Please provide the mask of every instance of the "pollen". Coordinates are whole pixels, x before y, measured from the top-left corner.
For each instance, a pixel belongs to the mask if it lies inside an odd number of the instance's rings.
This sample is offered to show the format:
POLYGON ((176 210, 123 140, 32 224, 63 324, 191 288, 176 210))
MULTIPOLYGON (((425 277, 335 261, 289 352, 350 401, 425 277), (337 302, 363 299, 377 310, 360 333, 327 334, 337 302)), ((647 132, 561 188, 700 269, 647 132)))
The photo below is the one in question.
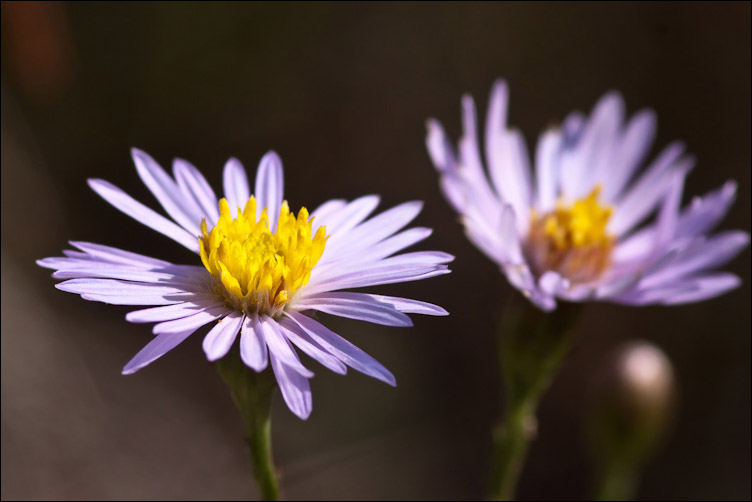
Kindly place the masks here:
POLYGON ((601 204, 598 200, 601 189, 599 184, 585 197, 576 201, 572 204, 567 204, 560 199, 553 210, 540 216, 534 208, 531 214, 530 232, 527 240, 526 249, 539 273, 549 270, 557 271, 572 282, 585 282, 597 279, 610 264, 615 237, 607 231, 607 225, 613 210, 611 206, 601 204))
POLYGON ((266 208, 257 216, 257 201, 251 196, 242 212, 238 206, 236 218, 232 217, 228 203, 224 198, 219 201, 220 216, 216 225, 208 232, 205 219, 201 225, 202 234, 199 238, 202 262, 212 276, 212 288, 230 307, 248 314, 259 313, 274 315, 282 311, 298 290, 308 282, 311 272, 323 253, 327 237, 325 227, 321 226, 312 236, 312 219, 304 206, 296 215, 290 211, 286 201, 282 204, 275 232, 271 231, 266 208))

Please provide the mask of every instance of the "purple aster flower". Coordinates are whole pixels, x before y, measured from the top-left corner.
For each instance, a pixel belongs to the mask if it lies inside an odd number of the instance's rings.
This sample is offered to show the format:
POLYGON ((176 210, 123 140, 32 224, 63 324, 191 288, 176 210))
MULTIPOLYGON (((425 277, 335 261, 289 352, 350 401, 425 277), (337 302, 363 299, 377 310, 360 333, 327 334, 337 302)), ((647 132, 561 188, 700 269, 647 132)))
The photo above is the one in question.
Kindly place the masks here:
POLYGON ((480 149, 474 101, 469 95, 462 99, 463 135, 455 151, 437 120, 428 121, 427 149, 440 175, 441 191, 461 216, 468 238, 503 270, 510 282, 543 311, 556 309, 556 298, 568 301, 604 300, 628 305, 677 304, 699 301, 725 293, 739 285, 741 279, 730 273, 713 271, 735 257, 749 243, 749 235, 742 231, 726 231, 707 235, 725 215, 734 199, 736 186, 733 180, 703 197, 697 197, 684 209, 680 208, 684 178, 695 162, 679 141, 669 144, 638 174, 657 131, 654 111, 642 109, 626 121, 623 99, 616 91, 605 94, 598 102, 588 118, 577 111, 568 116, 561 127, 542 132, 535 150, 534 177, 523 137, 518 130, 507 128, 508 90, 505 81, 497 81, 491 92, 484 140, 486 171, 480 149), (653 222, 639 226, 655 212, 653 222))
POLYGON ((211 362, 226 356, 240 332, 240 356, 245 365, 260 373, 270 365, 289 409, 299 417, 306 420, 313 406, 309 380, 314 374, 299 361, 294 346, 336 373, 345 374, 347 366, 394 386, 396 378, 376 360, 314 319, 314 311, 391 326, 412 326, 408 313, 448 315, 444 308, 417 300, 340 290, 423 279, 448 273, 447 263, 454 258, 446 253, 429 251, 395 254, 428 237, 432 230, 420 227, 403 230, 423 208, 421 202, 408 202, 369 218, 379 202, 379 196, 369 195, 351 201, 329 200, 310 214, 304 207, 295 216, 283 198, 283 171, 280 157, 271 151, 259 163, 253 197, 241 162, 231 158, 224 167, 224 198, 219 200, 201 173, 185 160, 174 160, 172 178, 148 154, 136 149, 131 152, 139 175, 171 219, 162 216, 104 180, 89 179, 90 187, 116 208, 145 225, 169 237, 199 255, 201 264, 180 265, 98 244, 70 242, 77 250, 64 250, 64 256, 39 260, 38 265, 56 270, 52 277, 67 280, 55 286, 89 300, 118 305, 153 306, 126 314, 128 322, 152 323, 155 336, 123 369, 124 374, 133 373, 167 353, 200 328, 212 324, 203 341, 203 349, 211 362))

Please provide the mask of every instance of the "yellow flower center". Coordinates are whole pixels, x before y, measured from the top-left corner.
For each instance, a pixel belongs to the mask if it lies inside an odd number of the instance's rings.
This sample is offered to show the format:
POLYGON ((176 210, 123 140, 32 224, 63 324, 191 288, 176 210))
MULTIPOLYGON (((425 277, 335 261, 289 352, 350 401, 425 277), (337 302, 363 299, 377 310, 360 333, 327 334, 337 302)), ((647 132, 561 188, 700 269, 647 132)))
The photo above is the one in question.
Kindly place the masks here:
POLYGON ((242 212, 237 207, 237 218, 232 218, 227 201, 223 198, 219 202, 220 217, 215 227, 208 232, 205 219, 201 225, 202 234, 200 238, 201 260, 214 279, 213 288, 234 309, 248 313, 262 312, 272 315, 280 311, 300 287, 308 282, 311 271, 322 255, 327 237, 325 227, 321 226, 312 237, 312 221, 306 208, 302 207, 297 216, 290 212, 287 202, 283 202, 275 233, 271 232, 266 209, 256 218, 257 205, 255 198, 251 196, 242 212))
POLYGON ((587 197, 577 200, 571 205, 566 205, 561 199, 557 203, 555 209, 540 216, 534 208, 531 214, 530 232, 526 246, 526 251, 531 258, 538 272, 554 269, 572 282, 585 282, 596 279, 609 266, 615 237, 608 232, 606 227, 613 210, 611 206, 599 204, 598 199, 601 187, 597 184, 587 197))

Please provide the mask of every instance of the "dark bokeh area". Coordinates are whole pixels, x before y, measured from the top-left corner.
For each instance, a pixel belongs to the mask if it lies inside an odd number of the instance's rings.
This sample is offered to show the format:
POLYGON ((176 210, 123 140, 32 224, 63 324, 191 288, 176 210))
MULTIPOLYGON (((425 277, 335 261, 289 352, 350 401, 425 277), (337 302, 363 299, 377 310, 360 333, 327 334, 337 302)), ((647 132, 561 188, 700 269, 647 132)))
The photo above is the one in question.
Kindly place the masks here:
MULTIPOLYGON (((341 377, 312 362, 314 410, 308 422, 296 419, 277 398, 274 408, 274 447, 285 493, 290 499, 458 499, 483 497, 490 454, 490 431, 500 405, 493 328, 501 306, 513 293, 494 265, 466 240, 455 215, 443 199, 424 144, 426 118, 439 118, 453 138, 460 136, 460 95, 470 92, 484 111, 492 81, 503 76, 511 86, 510 122, 523 130, 531 151, 539 132, 574 109, 588 110, 606 90, 620 89, 631 113, 645 106, 655 108, 660 122, 655 149, 680 138, 700 160, 686 182, 684 203, 734 178, 739 182, 737 201, 720 228, 750 230, 750 3, 463 4, 27 3, 2 2, 2 499, 245 499, 258 495, 249 473, 240 420, 216 372, 205 359, 198 335, 134 376, 120 376, 121 367, 151 338, 149 327, 125 323, 126 308, 88 302, 55 289, 48 270, 35 266, 34 259, 59 255, 69 239, 96 242, 183 263, 197 263, 193 254, 113 209, 86 186, 87 177, 106 178, 149 206, 159 207, 135 174, 128 151, 133 145, 146 150, 165 166, 179 156, 198 166, 219 193, 224 160, 237 156, 252 176, 263 153, 274 148, 285 164, 285 194, 292 206, 313 208, 329 198, 381 194, 382 209, 413 198, 426 201, 416 224, 436 229, 419 249, 439 249, 456 255, 452 275, 376 289, 438 303, 452 312, 448 318, 415 317, 415 327, 401 330, 327 317, 326 324, 383 362, 398 378, 396 389, 353 372, 341 377)), ((589 497, 595 470, 586 428, 593 388, 611 351, 623 341, 641 337, 661 347, 674 363, 679 396, 670 436, 651 460, 637 495, 641 499, 750 499, 750 256, 748 248, 726 268, 742 277, 742 286, 725 296, 697 305, 639 308, 597 303, 586 306, 574 352, 540 406, 540 430, 519 487, 522 499, 589 497)))

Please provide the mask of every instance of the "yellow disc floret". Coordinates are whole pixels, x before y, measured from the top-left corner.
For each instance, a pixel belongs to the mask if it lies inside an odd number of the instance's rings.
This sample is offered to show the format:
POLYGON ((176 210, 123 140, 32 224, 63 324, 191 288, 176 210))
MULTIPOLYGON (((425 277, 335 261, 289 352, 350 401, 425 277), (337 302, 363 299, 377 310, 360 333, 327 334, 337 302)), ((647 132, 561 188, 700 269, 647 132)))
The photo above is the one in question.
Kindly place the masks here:
POLYGON ((280 311, 300 287, 308 282, 311 272, 323 253, 326 240, 326 230, 322 225, 312 236, 312 220, 304 206, 296 216, 290 212, 287 202, 282 203, 275 233, 271 233, 266 208, 257 220, 257 204, 255 198, 251 196, 242 212, 237 207, 237 218, 232 218, 228 203, 224 198, 219 201, 220 217, 215 227, 207 231, 206 220, 202 221, 200 243, 202 263, 214 278, 212 287, 234 309, 250 314, 261 312, 272 315, 280 311))
POLYGON ((584 282, 595 279, 608 267, 615 238, 607 230, 607 225, 613 210, 612 206, 602 205, 597 201, 601 188, 598 184, 587 197, 580 199, 569 206, 559 199, 554 210, 542 215, 533 210, 531 216, 530 232, 526 248, 539 272, 554 269, 573 282, 584 282))

